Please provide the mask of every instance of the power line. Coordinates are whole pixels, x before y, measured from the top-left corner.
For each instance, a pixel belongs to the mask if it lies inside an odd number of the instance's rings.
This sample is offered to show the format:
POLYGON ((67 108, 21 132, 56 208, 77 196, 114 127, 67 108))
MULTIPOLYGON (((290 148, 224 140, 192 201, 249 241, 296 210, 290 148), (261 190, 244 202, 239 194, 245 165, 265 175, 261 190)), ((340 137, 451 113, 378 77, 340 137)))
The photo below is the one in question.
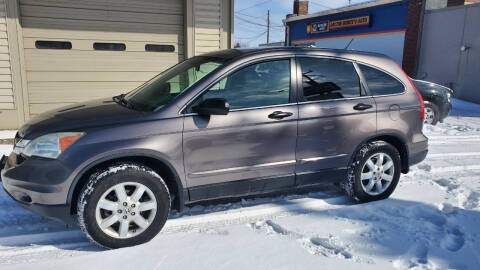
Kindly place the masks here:
MULTIPOLYGON (((260 24, 262 24, 265 19, 265 17, 261 18, 263 17, 256 17, 248 15, 241 13, 236 15, 234 15, 238 18, 244 21, 248 21, 250 24, 250 22, 260 24), (249 19, 243 18, 240 16, 246 16, 254 18, 261 20, 262 20, 262 23, 253 21, 253 22, 249 19)), ((276 25, 273 25, 271 24, 272 27, 284 27, 284 26, 280 24, 276 25)), ((265 24, 264 26, 266 26, 265 24)))
POLYGON ((261 34, 250 37, 235 37, 235 39, 248 39, 246 40, 251 39, 253 40, 258 38, 264 35, 267 31, 262 32, 261 34))
POLYGON ((268 1, 264 1, 251 6, 237 11, 235 12, 238 13, 245 10, 265 4, 270 2, 274 0, 266 0, 268 1))
MULTIPOLYGON (((268 26, 266 24, 262 24, 257 22, 254 22, 236 15, 235 17, 241 21, 245 23, 249 23, 248 24, 259 26, 266 27, 268 26)), ((282 28, 283 30, 284 26, 278 25, 272 25, 269 27, 274 28, 282 28)))
POLYGON ((314 1, 312 1, 310 0, 309 2, 318 6, 320 6, 327 9, 334 9, 331 7, 327 6, 323 4, 318 3, 314 1))
MULTIPOLYGON (((352 6, 351 4, 351 0, 346 0, 348 1, 348 5, 346 6, 340 6, 335 8, 327 6, 323 4, 310 0, 309 1, 309 2, 318 6, 320 6, 327 9, 328 10, 334 10, 343 11, 347 9, 347 8, 352 6)), ((370 2, 372 1, 368 1, 366 2, 370 2)))
POLYGON ((240 15, 246 16, 252 18, 259 19, 263 20, 264 19, 263 17, 255 16, 250 15, 242 12, 235 12, 238 13, 240 15))

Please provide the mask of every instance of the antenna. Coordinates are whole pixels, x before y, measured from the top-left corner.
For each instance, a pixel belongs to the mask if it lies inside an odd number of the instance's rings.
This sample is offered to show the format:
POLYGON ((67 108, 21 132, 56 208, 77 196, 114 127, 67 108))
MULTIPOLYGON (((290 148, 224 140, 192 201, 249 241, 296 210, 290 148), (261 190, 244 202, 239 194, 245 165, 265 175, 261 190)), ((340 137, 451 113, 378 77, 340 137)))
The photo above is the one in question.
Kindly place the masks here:
POLYGON ((353 37, 349 42, 344 49, 347 50, 353 41, 354 39, 353 37))

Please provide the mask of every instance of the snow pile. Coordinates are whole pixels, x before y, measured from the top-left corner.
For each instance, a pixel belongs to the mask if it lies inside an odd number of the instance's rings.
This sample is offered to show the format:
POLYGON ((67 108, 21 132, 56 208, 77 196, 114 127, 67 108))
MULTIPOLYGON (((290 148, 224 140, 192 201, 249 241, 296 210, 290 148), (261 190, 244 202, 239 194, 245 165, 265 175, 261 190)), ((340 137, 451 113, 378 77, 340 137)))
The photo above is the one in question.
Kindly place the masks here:
POLYGON ((430 140, 429 154, 426 160, 401 177, 400 183, 390 199, 364 204, 356 204, 349 200, 337 188, 305 194, 253 199, 209 205, 195 205, 182 214, 173 212, 162 233, 149 243, 136 247, 105 251, 90 244, 79 230, 68 230, 59 223, 47 220, 21 209, 4 192, 0 190, 0 264, 2 269, 87 269, 109 268, 116 269, 379 269, 479 269, 480 259, 480 106, 460 101, 454 101, 453 116, 434 127, 426 126, 424 131, 430 140))
POLYGON ((13 139, 15 136, 17 131, 15 130, 0 130, 0 139, 13 139))

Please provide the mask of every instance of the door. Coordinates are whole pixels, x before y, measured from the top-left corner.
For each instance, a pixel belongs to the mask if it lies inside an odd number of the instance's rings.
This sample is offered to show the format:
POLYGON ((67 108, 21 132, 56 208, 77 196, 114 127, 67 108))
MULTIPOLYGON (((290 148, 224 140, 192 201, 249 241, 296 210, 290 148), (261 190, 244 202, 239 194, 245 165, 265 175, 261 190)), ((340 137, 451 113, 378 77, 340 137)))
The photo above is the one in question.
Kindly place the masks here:
POLYGON ((376 106, 373 98, 367 95, 355 67, 352 62, 334 58, 298 57, 297 63, 301 86, 299 90, 299 112, 297 150, 297 185, 305 185, 328 181, 333 182, 344 180, 347 166, 354 151, 361 142, 376 132, 376 106))
POLYGON ((221 79, 186 108, 188 113, 184 119, 184 159, 187 182, 192 200, 252 193, 294 186, 295 154, 298 112, 297 104, 293 101, 291 68, 294 63, 289 59, 277 59, 248 65, 221 79), (209 98, 224 98, 230 104, 230 112, 226 115, 199 116, 188 109, 209 98))
POLYGON ((422 128, 422 123, 418 120, 419 116, 418 105, 418 97, 415 93, 411 94, 405 94, 406 89, 403 83, 392 74, 388 73, 375 67, 359 63, 358 66, 368 87, 370 93, 374 98, 377 105, 377 132, 393 134, 403 138, 409 138, 413 135, 412 130, 416 130, 420 131, 422 128), (417 123, 419 126, 414 127, 412 123, 417 123))
POLYGON ((26 76, 28 89, 28 108, 31 116, 59 107, 91 99, 109 97, 130 91, 164 70, 184 59, 184 1, 154 0, 125 1, 121 0, 72 1, 49 1, 19 0, 23 38, 26 76))

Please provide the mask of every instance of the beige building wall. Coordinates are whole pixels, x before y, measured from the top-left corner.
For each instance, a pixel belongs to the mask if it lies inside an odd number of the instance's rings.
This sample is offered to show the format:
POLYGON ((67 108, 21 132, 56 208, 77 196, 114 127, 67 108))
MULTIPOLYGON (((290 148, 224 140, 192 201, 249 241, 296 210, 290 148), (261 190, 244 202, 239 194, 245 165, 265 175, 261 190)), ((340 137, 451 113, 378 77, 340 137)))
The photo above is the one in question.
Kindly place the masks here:
POLYGON ((108 97, 131 90, 167 68, 189 57, 210 51, 232 47, 233 27, 233 0, 54 0, 7 0, 0 0, 0 129, 16 128, 29 118, 43 112, 90 99, 108 97), (154 48, 168 51, 148 51, 146 45, 162 45, 154 48), (99 46, 108 50, 99 50, 95 43, 103 43, 99 46), (118 49, 113 51, 111 45, 118 49))
POLYGON ((8 17, 7 16, 7 3, 10 4, 7 0, 0 0, 0 128, 7 129, 12 129, 16 128, 23 123, 22 90, 21 85, 15 85, 13 76, 16 68, 19 71, 18 50, 16 39, 16 30, 15 21, 8 17))
POLYGON ((234 0, 187 0, 186 3, 186 36, 191 41, 187 50, 188 57, 199 55, 220 49, 233 48, 233 14, 234 0))

